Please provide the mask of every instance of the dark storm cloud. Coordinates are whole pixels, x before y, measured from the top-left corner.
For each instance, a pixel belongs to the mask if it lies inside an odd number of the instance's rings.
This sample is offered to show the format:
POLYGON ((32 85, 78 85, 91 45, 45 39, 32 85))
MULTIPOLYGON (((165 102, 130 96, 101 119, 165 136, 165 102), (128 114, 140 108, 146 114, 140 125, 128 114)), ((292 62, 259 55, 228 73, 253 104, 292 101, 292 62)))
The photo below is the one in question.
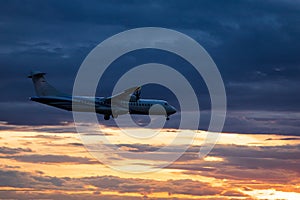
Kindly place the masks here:
MULTIPOLYGON (((5 121, 10 123, 8 124, 1 124, 0 128, 4 129, 14 129, 19 128, 9 124, 22 125, 58 125, 64 122, 72 120, 72 113, 70 112, 52 108, 44 105, 38 104, 31 102, 16 102, 11 102, 0 103, 0 110, 1 114, 0 117, 0 121, 5 121)), ((48 132, 62 132, 63 130, 70 133, 69 127, 62 128, 62 127, 57 128, 53 127, 52 129, 48 127, 48 132)), ((42 130, 36 130, 42 132, 46 129, 40 128, 42 130)), ((28 99, 24 101, 29 101, 28 99)))
POLYGON ((238 111, 228 111, 227 113, 226 120, 224 128, 224 132, 236 132, 237 129, 242 133, 252 133, 256 134, 263 133, 269 134, 268 133, 288 135, 292 135, 299 136, 299 128, 298 124, 300 123, 299 118, 300 120, 300 113, 293 111, 263 111, 255 110, 257 111, 249 110, 242 110, 238 111))
MULTIPOLYGON (((27 97, 34 94, 31 82, 25 78, 31 69, 38 69, 49 73, 48 80, 61 90, 71 93, 74 79, 77 71, 81 63, 90 50, 106 38, 121 31, 136 27, 151 26, 165 27, 180 31, 194 38, 204 46, 215 61, 223 77, 227 92, 229 109, 239 110, 300 111, 300 101, 299 86, 300 63, 298 54, 300 47, 300 34, 299 19, 300 4, 296 1, 164 1, 91 1, 87 3, 83 1, 21 1, 13 0, 1 4, 0 9, 0 77, 1 103, 1 111, 0 120, 15 124, 56 124, 62 121, 72 121, 71 114, 51 108, 45 108, 47 114, 43 114, 38 107, 28 104, 21 108, 17 102, 28 102, 27 97)), ((210 100, 204 85, 198 81, 198 77, 185 68, 185 64, 171 56, 158 56, 153 54, 159 61, 182 69, 189 77, 196 88, 203 109, 210 109, 210 100)), ((150 61, 148 54, 137 54, 119 61, 118 65, 128 67, 150 61)), ((226 122, 235 127, 234 131, 252 132, 252 128, 259 129, 259 124, 248 124, 248 130, 244 131, 232 116, 226 122)), ((156 90, 155 94, 176 104, 172 97, 163 90, 156 90)), ((117 77, 113 71, 104 84, 104 88, 110 88, 117 77)), ((294 125, 289 129, 285 129, 290 133, 298 132, 294 125)), ((110 95, 110 90, 101 91, 101 95, 110 95)), ((155 93, 150 87, 148 94, 155 93)), ((276 122, 286 124, 287 120, 276 122)))

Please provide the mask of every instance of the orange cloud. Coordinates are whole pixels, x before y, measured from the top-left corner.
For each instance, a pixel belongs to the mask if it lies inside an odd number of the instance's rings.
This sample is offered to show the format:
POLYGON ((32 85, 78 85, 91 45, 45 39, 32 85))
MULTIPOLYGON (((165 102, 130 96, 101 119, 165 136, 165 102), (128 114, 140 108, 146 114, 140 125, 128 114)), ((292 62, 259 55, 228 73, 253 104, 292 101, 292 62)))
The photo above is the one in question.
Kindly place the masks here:
MULTIPOLYGON (((64 133, 43 132, 41 127, 35 127, 35 130, 30 130, 30 127, 16 127, 0 131, 0 162, 5 164, 0 165, 0 197, 13 199, 26 194, 27 198, 74 199, 96 199, 100 198, 111 199, 127 198, 132 199, 139 199, 144 197, 165 199, 172 198, 194 199, 202 198, 225 199, 239 198, 244 199, 259 198, 267 196, 268 198, 298 195, 300 186, 299 166, 300 162, 299 137, 288 138, 276 135, 247 135, 239 134, 239 140, 229 140, 237 135, 237 134, 224 134, 209 156, 203 159, 199 159, 198 154, 201 137, 175 162, 166 168, 154 173, 138 174, 128 174, 112 170, 95 159, 87 152, 76 134, 70 132, 64 133)), ((143 165, 149 165, 154 162, 162 162, 163 158, 177 151, 179 147, 175 145, 165 149, 157 160, 151 160, 151 157, 146 156, 147 152, 155 151, 163 146, 161 142, 146 143, 124 142, 115 141, 117 146, 133 153, 139 153, 138 161, 143 165)), ((179 132, 185 133, 185 130, 176 131, 164 130, 163 137, 166 138, 179 132)), ((133 157, 123 154, 118 157, 119 161, 126 163, 133 157)), ((117 137, 118 131, 112 128, 107 137, 117 137)), ((45 127, 57 130, 61 127, 45 127)), ((199 130, 196 134, 201 135, 205 134, 199 130)))

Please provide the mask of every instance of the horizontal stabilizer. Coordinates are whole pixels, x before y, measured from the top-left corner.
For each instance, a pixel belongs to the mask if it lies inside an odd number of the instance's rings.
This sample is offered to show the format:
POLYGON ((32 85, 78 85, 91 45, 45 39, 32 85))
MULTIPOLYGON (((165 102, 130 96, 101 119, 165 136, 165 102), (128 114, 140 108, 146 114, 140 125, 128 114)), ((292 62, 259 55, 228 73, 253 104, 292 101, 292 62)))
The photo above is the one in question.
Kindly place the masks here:
POLYGON ((38 71, 31 71, 31 72, 28 76, 28 78, 33 78, 35 76, 43 76, 47 73, 45 73, 38 71))

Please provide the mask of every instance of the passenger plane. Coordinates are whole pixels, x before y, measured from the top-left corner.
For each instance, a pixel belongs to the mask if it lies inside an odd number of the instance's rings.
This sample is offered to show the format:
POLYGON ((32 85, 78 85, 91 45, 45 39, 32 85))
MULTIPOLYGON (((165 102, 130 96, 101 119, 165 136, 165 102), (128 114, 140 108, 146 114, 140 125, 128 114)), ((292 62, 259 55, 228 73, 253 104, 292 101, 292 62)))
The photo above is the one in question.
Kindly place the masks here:
POLYGON ((45 77, 45 73, 37 71, 31 73, 28 77, 32 79, 35 88, 36 96, 31 97, 30 100, 56 107, 62 109, 70 111, 91 112, 95 111, 96 113, 103 114, 105 120, 109 120, 111 116, 115 119, 118 115, 127 114, 132 114, 149 115, 150 108, 155 105, 159 105, 165 110, 159 109, 155 109, 151 110, 150 114, 159 115, 165 115, 167 120, 169 120, 169 116, 176 113, 176 109, 172 106, 166 101, 162 100, 150 99, 140 99, 141 87, 136 87, 130 88, 119 94, 109 97, 96 97, 74 96, 63 93, 57 90, 46 81, 45 77))

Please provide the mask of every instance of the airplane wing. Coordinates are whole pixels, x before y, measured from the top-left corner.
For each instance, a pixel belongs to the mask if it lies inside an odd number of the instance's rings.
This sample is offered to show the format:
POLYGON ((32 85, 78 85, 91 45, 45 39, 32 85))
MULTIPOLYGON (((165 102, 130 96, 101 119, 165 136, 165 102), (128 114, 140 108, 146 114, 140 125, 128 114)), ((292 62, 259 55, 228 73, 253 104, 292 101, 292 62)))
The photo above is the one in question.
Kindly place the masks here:
POLYGON ((132 94, 135 93, 139 92, 141 89, 141 88, 139 85, 138 87, 134 87, 127 89, 123 92, 112 96, 110 97, 105 98, 104 101, 109 101, 109 102, 113 101, 117 102, 118 101, 124 100, 125 101, 129 101, 132 94))

